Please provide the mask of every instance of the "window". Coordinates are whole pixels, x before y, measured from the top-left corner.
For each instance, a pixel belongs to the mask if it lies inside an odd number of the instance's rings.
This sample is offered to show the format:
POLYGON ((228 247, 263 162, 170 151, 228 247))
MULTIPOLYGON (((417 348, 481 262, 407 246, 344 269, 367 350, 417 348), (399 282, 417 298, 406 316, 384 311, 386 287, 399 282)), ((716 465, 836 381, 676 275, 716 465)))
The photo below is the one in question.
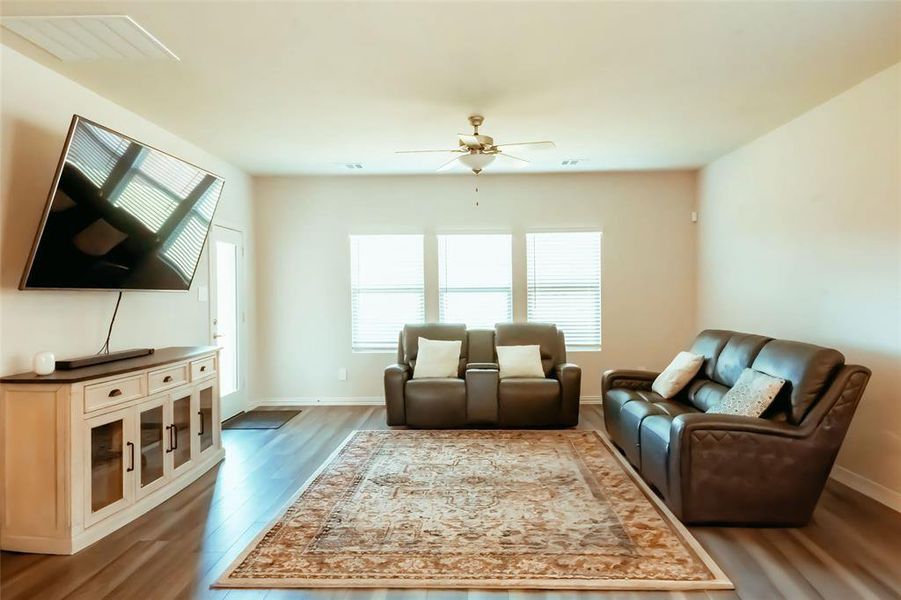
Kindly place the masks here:
POLYGON ((511 235, 466 234, 462 235, 438 235, 439 274, 439 321, 451 323, 464 323, 469 327, 493 327, 497 322, 512 321, 512 280, 511 235))
POLYGON ((399 333, 405 324, 424 322, 423 235, 356 235, 350 237, 351 255, 352 337, 352 347, 355 351, 396 349, 399 333))
POLYGON ((564 332, 568 348, 598 349, 601 343, 601 232, 596 232, 527 233, 527 312, 529 321, 555 323, 564 332))

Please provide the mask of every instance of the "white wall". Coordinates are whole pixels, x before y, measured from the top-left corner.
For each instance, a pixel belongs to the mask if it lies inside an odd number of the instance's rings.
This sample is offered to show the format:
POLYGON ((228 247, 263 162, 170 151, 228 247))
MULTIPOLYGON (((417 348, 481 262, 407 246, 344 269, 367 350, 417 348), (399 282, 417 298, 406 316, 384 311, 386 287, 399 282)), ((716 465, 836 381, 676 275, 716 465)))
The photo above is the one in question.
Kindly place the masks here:
MULTIPOLYGON (((349 233, 421 233, 483 231, 512 231, 515 246, 528 229, 598 228, 602 230, 603 350, 597 353, 570 353, 570 359, 583 367, 583 394, 598 397, 600 372, 613 367, 662 367, 693 337, 695 310, 695 225, 689 222, 695 201, 696 175, 687 171, 569 175, 482 175, 476 193, 474 176, 368 177, 364 176, 255 178, 254 197, 257 211, 260 350, 258 365, 261 398, 323 398, 382 397, 382 368, 394 361, 394 353, 351 353, 349 233), (348 368, 348 381, 337 381, 337 369, 348 368)), ((426 282, 437 282, 436 261, 427 261, 426 282)), ((524 298, 524 281, 514 281, 514 297, 524 298)), ((524 253, 514 252, 514 274, 519 269, 524 253)))
MULTIPOLYGON (((152 123, 2 45, 2 104, 0 108, 0 226, 2 237, 0 269, 0 370, 3 374, 31 370, 31 356, 39 350, 51 350, 60 358, 95 353, 104 341, 116 294, 105 292, 18 291, 18 284, 44 207, 72 115, 77 113, 197 164, 225 178, 226 182, 215 222, 244 229, 248 250, 252 250, 251 181, 247 174, 152 123)), ((112 338, 112 349, 182 345, 209 344, 209 304, 198 300, 197 285, 208 285, 209 267, 205 251, 191 292, 126 292, 112 338)))
POLYGON ((698 318, 700 327, 725 327, 832 346, 843 352, 848 361, 871 367, 873 375, 838 460, 838 476, 899 507, 901 496, 901 169, 899 113, 901 109, 901 65, 896 65, 751 143, 719 159, 701 171, 699 197, 698 318))

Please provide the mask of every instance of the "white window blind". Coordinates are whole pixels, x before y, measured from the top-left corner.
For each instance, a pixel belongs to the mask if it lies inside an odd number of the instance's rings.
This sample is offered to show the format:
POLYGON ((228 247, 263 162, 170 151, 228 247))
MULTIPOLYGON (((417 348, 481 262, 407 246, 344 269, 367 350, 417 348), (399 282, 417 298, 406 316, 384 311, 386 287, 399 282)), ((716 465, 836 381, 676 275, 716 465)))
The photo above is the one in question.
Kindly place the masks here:
POLYGON ((399 333, 405 324, 424 322, 423 235, 354 235, 350 236, 352 313, 352 350, 387 350, 396 348, 399 333))
POLYGON ((493 327, 498 322, 512 321, 512 281, 511 236, 503 234, 438 235, 439 273, 439 318, 441 322, 464 323, 469 327, 493 327))
POLYGON ((596 232, 527 233, 527 313, 529 321, 555 323, 565 334, 567 348, 599 349, 601 342, 601 232, 596 232))

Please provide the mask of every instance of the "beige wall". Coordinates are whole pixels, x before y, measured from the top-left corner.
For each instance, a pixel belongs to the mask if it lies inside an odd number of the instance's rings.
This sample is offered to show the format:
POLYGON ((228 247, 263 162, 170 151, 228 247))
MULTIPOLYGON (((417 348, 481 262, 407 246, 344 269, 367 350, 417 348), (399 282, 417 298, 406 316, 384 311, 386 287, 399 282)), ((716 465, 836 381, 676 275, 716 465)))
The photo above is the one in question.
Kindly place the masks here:
MULTIPOLYGON (((598 396, 600 372, 611 367, 663 367, 694 335, 695 287, 695 225, 689 222, 696 189, 695 175, 684 171, 610 174, 481 176, 477 193, 473 176, 368 177, 364 176, 271 178, 254 179, 259 244, 258 289, 261 347, 258 363, 262 398, 339 398, 382 397, 382 368, 395 360, 392 353, 351 353, 349 233, 423 233, 431 237, 437 232, 506 231, 514 233, 514 247, 522 247, 524 231, 559 228, 598 228, 603 231, 603 351, 571 354, 569 358, 583 367, 583 394, 598 396), (337 370, 346 366, 349 380, 337 381, 337 370)), ((436 261, 427 261, 426 282, 437 282, 436 261)), ((514 282, 515 303, 522 308, 524 281, 514 282)), ((514 252, 514 274, 520 267, 524 252, 514 252)))
MULTIPOLYGON (((107 292, 18 291, 17 287, 41 216, 72 115, 78 113, 197 164, 225 178, 226 183, 215 221, 245 230, 247 249, 252 249, 250 178, 238 169, 112 102, 2 45, 2 104, 0 108, 0 227, 2 238, 0 270, 0 372, 6 374, 30 369, 32 354, 45 349, 64 357, 95 353, 102 346, 115 301, 115 294, 107 292)), ((126 292, 112 338, 112 349, 209 344, 209 303, 199 301, 197 285, 208 285, 209 266, 205 252, 191 292, 126 292)))
POLYGON ((844 352, 848 361, 867 365, 874 372, 837 463, 853 474, 838 469, 837 474, 889 502, 897 502, 901 495, 901 159, 899 155, 901 66, 897 64, 759 139, 719 159, 701 171, 699 198, 698 318, 700 327, 725 327, 832 346, 844 352))

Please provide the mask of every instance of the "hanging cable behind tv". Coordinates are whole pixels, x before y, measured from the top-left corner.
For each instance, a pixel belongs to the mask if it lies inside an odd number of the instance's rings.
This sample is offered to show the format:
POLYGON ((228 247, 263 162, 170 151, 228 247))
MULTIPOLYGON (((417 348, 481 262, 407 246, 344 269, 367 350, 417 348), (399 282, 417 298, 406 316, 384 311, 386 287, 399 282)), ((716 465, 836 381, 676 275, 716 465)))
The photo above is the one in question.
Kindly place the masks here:
POLYGON ((131 349, 113 352, 109 350, 111 337, 121 301, 123 296, 123 292, 119 291, 116 303, 110 323, 107 336, 103 345, 98 353, 94 355, 62 360, 57 360, 55 364, 57 370, 71 370, 106 363, 149 355, 154 353, 154 349, 150 348, 145 348, 131 349))

